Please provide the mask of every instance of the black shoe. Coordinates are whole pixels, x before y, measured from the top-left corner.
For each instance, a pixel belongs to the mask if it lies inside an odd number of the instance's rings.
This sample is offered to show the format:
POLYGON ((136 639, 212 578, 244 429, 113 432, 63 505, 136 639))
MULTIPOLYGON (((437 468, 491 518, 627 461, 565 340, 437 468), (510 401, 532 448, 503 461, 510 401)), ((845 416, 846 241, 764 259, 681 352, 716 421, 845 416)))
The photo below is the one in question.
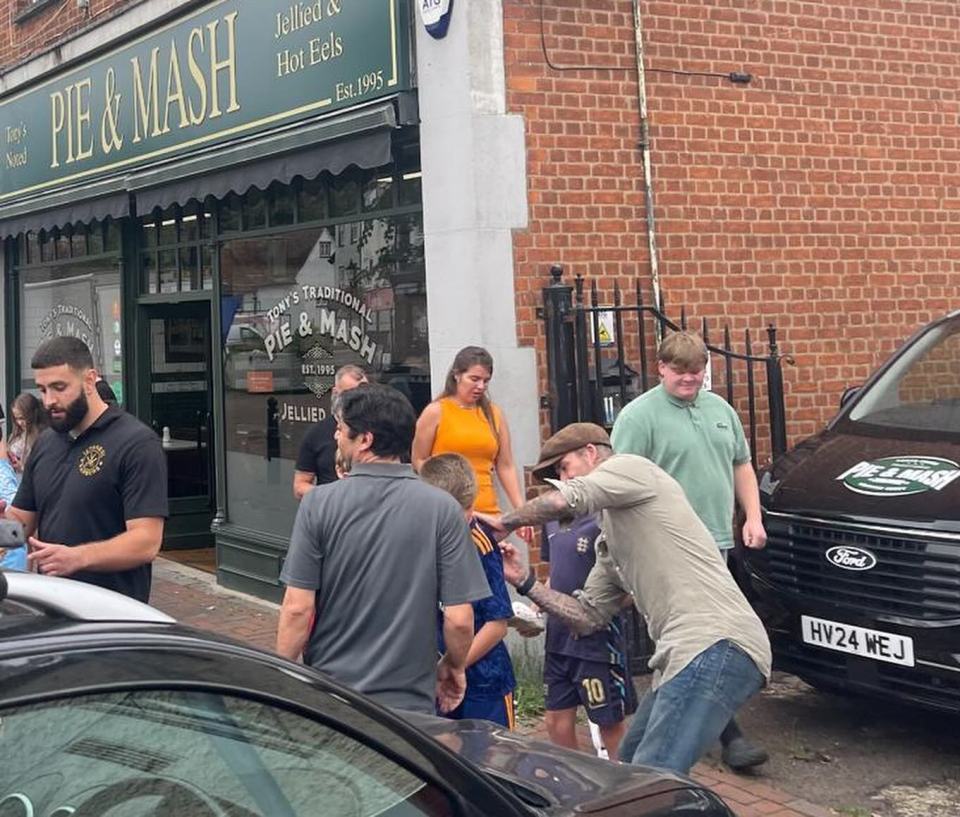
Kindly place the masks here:
POLYGON ((738 736, 722 747, 722 760, 726 765, 735 770, 741 770, 751 768, 765 763, 769 756, 766 750, 752 744, 744 737, 738 736))

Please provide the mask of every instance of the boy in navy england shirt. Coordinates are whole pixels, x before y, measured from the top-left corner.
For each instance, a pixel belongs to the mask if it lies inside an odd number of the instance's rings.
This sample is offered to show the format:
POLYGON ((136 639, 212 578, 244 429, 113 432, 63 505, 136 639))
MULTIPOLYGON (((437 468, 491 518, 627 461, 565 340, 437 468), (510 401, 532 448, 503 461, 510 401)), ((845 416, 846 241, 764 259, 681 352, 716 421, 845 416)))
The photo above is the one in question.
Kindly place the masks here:
MULTIPOLYGON (((491 591, 491 596, 473 603, 475 635, 466 660, 467 689, 463 702, 446 716, 455 719, 477 718, 492 721, 513 730, 515 724, 513 694, 515 681, 509 653, 503 641, 507 632, 507 620, 514 614, 504 579, 502 557, 493 529, 474 516, 473 507, 477 493, 476 477, 468 461, 459 454, 446 453, 432 457, 423 463, 419 474, 422 479, 452 495, 462 506, 491 591)), ((439 648, 442 654, 445 649, 440 631, 439 648)))
MULTIPOLYGON (((551 742, 573 749, 579 748, 575 728, 575 718, 578 705, 584 706, 588 719, 598 726, 604 745, 611 759, 617 759, 617 751, 625 730, 625 717, 636 710, 637 702, 624 651, 622 616, 616 616, 607 627, 591 635, 577 638, 558 617, 547 616, 544 679, 546 690, 546 723, 551 742)), ((597 520, 593 515, 577 518, 566 527, 551 521, 544 526, 540 558, 550 565, 549 583, 552 589, 569 594, 582 588, 596 560, 594 544, 601 532, 597 520)))

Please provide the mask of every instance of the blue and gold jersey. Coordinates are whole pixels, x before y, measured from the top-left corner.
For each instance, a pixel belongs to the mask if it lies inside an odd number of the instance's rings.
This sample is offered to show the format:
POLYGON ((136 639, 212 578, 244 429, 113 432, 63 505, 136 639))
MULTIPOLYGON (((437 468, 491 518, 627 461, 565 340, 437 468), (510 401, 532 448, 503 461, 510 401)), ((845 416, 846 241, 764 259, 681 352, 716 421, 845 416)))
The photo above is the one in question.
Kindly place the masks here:
MULTIPOLYGON (((588 515, 576 519, 565 527, 556 522, 550 522, 544 525, 540 559, 550 564, 550 587, 562 593, 570 594, 582 588, 596 561, 595 542, 601 531, 596 516, 588 515)), ((622 616, 616 615, 607 627, 588 636, 578 637, 556 616, 547 616, 545 651, 585 660, 625 666, 624 641, 622 616)))
MULTIPOLYGON (((491 590, 491 595, 473 603, 475 634, 488 622, 509 619, 513 614, 511 601, 504 581, 502 555, 492 530, 479 520, 473 520, 470 525, 471 535, 491 590)), ((466 697, 501 697, 513 691, 515 683, 511 660, 505 643, 501 641, 466 671, 467 683, 466 697)), ((442 615, 438 627, 440 652, 445 650, 442 633, 442 615)))

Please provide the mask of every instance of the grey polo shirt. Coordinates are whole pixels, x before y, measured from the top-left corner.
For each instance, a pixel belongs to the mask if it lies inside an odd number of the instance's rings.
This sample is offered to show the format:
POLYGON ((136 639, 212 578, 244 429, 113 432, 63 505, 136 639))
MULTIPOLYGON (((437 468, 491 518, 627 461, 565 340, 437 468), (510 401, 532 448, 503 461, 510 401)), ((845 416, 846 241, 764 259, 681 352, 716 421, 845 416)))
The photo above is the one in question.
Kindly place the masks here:
POLYGON ((436 622, 439 604, 452 605, 473 602, 491 594, 460 506, 450 495, 421 481, 409 465, 388 463, 356 464, 348 478, 314 488, 302 498, 280 580, 288 586, 316 591, 316 617, 303 658, 309 664, 387 706, 433 713, 437 654, 436 622))

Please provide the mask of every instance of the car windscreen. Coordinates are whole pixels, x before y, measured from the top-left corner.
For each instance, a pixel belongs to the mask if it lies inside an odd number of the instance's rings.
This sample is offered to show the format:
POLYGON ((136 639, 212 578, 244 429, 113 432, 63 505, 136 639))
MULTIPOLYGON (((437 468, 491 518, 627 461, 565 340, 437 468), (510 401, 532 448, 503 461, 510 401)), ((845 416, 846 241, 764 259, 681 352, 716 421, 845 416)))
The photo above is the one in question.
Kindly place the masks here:
POLYGON ((960 318, 937 325, 915 340, 856 402, 845 419, 854 426, 867 426, 875 428, 944 434, 960 434, 960 318))

